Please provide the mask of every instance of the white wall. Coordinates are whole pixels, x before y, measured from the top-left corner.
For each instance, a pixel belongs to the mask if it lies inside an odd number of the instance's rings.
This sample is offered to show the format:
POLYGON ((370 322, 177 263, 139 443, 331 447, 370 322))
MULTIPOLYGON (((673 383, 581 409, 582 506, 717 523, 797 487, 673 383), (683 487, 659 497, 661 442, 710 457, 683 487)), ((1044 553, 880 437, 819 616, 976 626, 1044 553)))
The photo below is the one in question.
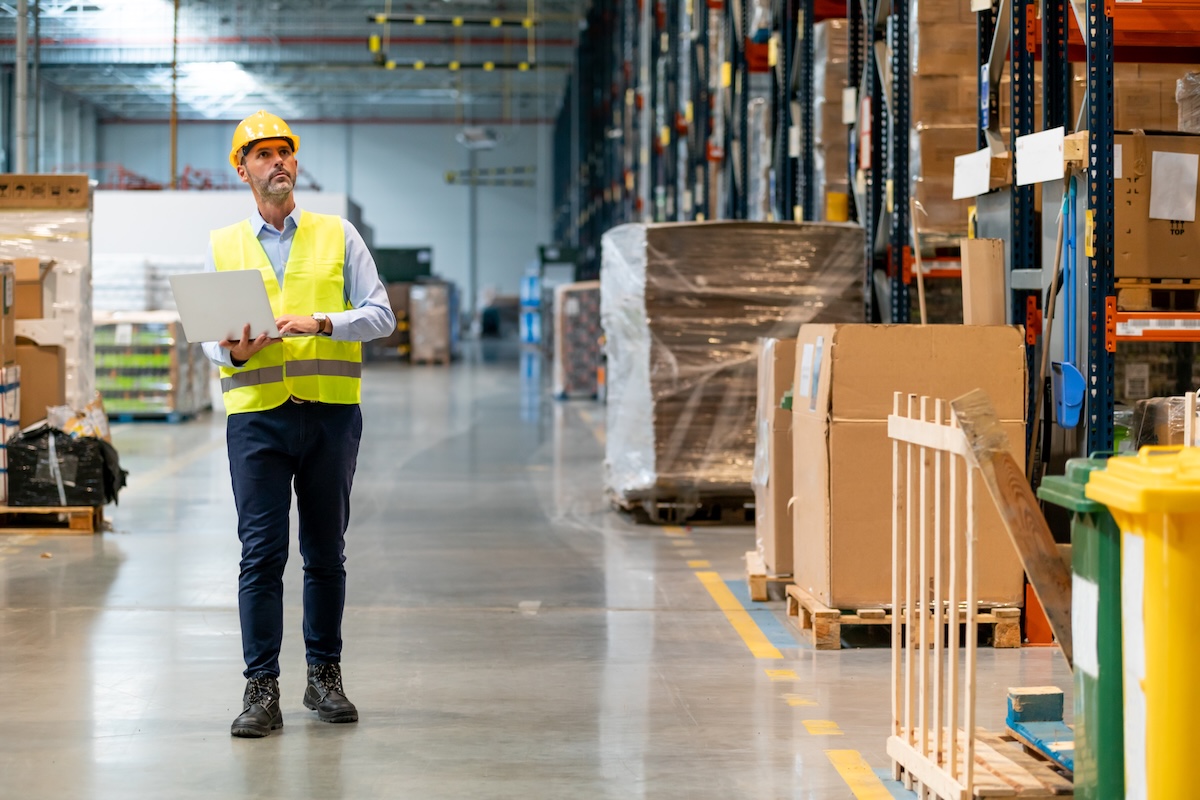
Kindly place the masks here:
MULTIPOLYGON (((327 192, 344 192, 361 207, 364 221, 372 228, 376 247, 433 246, 435 272, 461 285, 465 297, 469 274, 468 187, 446 184, 445 172, 467 168, 467 152, 455 140, 457 126, 318 123, 299 123, 294 130, 301 140, 298 162, 327 192)), ((479 188, 479 288, 495 287, 504 294, 518 294, 521 274, 550 236, 551 133, 548 125, 496 128, 502 142, 494 151, 479 153, 478 167, 537 166, 536 188, 479 188)), ((119 163, 140 175, 166 182, 169 170, 168 127, 158 124, 102 123, 99 128, 100 161, 119 163)), ((225 175, 233 171, 227 162, 232 126, 228 123, 187 123, 179 126, 178 162, 181 170, 187 165, 225 175)), ((252 203, 249 190, 244 189, 244 210, 252 203)))

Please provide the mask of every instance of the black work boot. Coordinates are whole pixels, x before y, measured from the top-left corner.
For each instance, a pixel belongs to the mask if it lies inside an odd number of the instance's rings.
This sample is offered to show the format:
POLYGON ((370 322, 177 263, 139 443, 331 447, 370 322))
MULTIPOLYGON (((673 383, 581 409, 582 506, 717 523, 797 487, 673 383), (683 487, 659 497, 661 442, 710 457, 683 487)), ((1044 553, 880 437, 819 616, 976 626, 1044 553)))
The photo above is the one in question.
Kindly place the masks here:
POLYGON ((359 713, 353 703, 347 699, 344 692, 339 663, 311 665, 308 668, 308 682, 302 703, 306 708, 317 711, 319 719, 324 722, 337 723, 357 722, 359 713))
POLYGON ((236 737, 259 738, 268 736, 271 732, 283 726, 282 713, 279 704, 280 694, 276 677, 266 673, 260 673, 248 679, 243 699, 244 709, 231 725, 231 735, 236 737))

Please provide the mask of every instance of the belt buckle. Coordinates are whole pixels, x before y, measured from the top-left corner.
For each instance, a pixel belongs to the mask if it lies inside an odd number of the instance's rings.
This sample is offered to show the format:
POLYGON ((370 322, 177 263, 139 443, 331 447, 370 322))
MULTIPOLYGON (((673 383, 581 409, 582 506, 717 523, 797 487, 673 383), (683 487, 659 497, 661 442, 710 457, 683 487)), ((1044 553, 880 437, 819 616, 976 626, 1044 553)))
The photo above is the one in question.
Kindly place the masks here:
POLYGON ((309 404, 316 401, 311 401, 299 398, 293 395, 292 394, 289 398, 293 404, 309 404))

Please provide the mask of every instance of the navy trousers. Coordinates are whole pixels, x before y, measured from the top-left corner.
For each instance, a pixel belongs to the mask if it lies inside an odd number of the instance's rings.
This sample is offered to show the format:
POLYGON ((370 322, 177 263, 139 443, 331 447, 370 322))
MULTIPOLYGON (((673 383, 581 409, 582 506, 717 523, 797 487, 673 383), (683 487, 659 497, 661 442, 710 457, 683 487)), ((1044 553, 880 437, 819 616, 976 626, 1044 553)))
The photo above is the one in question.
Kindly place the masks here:
POLYGON ((289 521, 293 484, 297 501, 300 551, 304 562, 303 627, 307 664, 339 663, 342 649, 341 628, 345 597, 344 538, 349 522, 351 490, 362 431, 360 406, 287 402, 273 410, 229 415, 227 423, 227 444, 242 552, 239 582, 239 610, 247 678, 261 672, 278 676, 283 626, 283 576, 289 550, 289 521))

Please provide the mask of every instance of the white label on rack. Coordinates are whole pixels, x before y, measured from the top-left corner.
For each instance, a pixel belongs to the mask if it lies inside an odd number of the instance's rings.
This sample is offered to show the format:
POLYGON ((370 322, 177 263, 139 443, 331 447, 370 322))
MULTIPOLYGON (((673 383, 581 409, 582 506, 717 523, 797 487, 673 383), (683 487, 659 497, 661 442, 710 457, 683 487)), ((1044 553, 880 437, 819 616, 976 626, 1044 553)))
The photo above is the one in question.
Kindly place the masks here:
POLYGON ((1120 144, 1114 144, 1113 149, 1113 163, 1114 179, 1119 180, 1123 179, 1123 146, 1120 144))
POLYGON ((1195 331, 1200 330, 1200 319, 1146 318, 1148 319, 1134 319, 1117 323, 1117 335, 1125 337, 1140 337, 1147 331, 1195 331))
POLYGON ((1150 397, 1150 365, 1146 363, 1131 363, 1125 365, 1125 390, 1124 394, 1125 400, 1142 400, 1150 397))
POLYGON ((814 351, 814 345, 810 343, 803 346, 800 374, 796 391, 800 397, 809 398, 811 391, 812 372, 814 351))
POLYGON ((971 11, 976 13, 984 11, 989 11, 993 8, 993 4, 992 0, 971 0, 970 9, 971 11))
POLYGON ((114 337, 116 345, 127 346, 132 345, 133 335, 133 325, 130 323, 121 323, 115 326, 114 337))
POLYGON ((1196 222, 1196 198, 1198 178, 1200 171, 1200 155, 1195 154, 1154 151, 1152 158, 1151 192, 1149 218, 1154 219, 1188 222, 1196 222))
POLYGON ((843 89, 842 106, 842 122, 846 125, 853 125, 857 123, 857 114, 858 104, 856 87, 848 87, 843 89))
POLYGON ((987 193, 990 189, 991 159, 991 149, 987 147, 976 152, 955 157, 953 188, 952 198, 956 200, 974 198, 987 193))
POLYGON ((800 125, 791 125, 788 132, 789 134, 788 140, 789 144, 789 158, 799 158, 801 154, 801 146, 800 125))
POLYGON ((1022 186, 1053 180, 1061 180, 1064 174, 1064 145, 1065 129, 1061 127, 1017 138, 1016 147, 1017 185, 1022 186))

